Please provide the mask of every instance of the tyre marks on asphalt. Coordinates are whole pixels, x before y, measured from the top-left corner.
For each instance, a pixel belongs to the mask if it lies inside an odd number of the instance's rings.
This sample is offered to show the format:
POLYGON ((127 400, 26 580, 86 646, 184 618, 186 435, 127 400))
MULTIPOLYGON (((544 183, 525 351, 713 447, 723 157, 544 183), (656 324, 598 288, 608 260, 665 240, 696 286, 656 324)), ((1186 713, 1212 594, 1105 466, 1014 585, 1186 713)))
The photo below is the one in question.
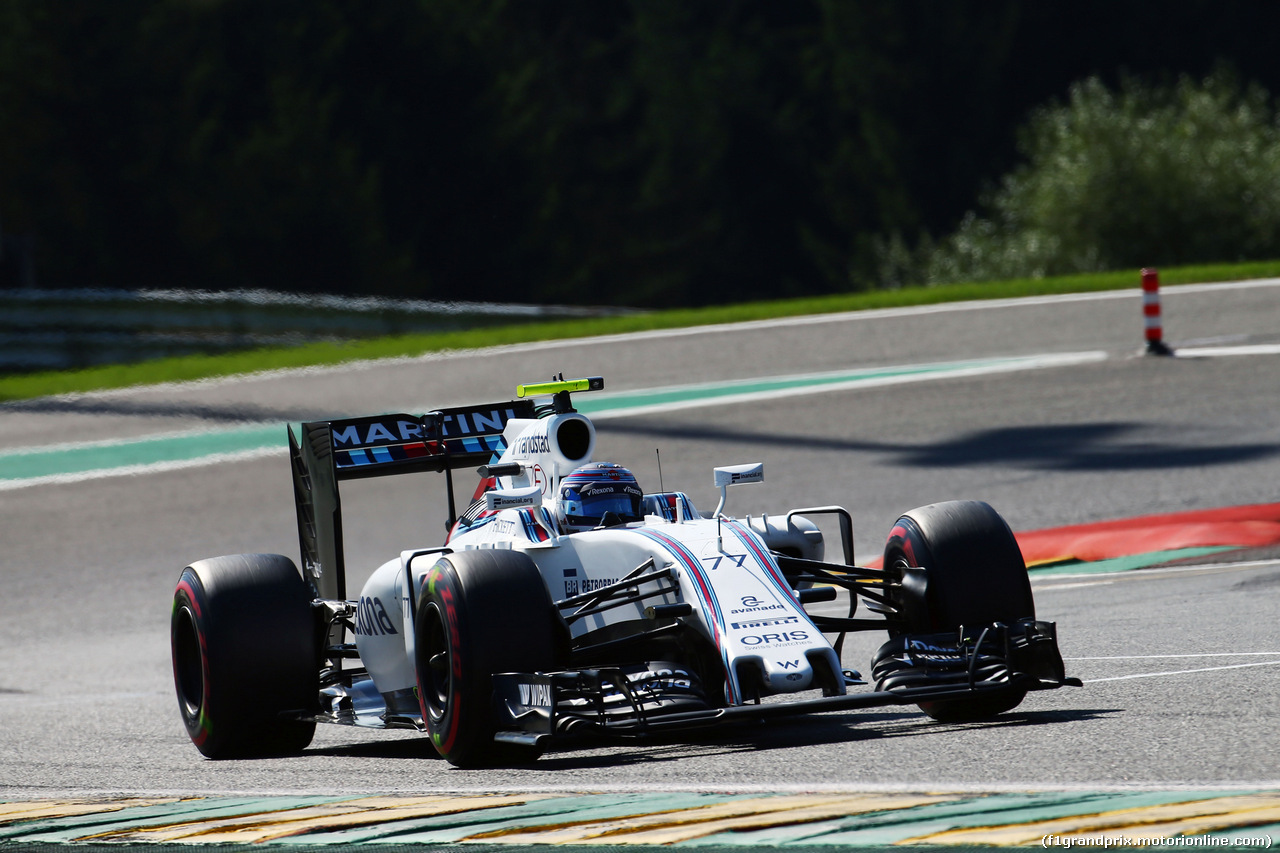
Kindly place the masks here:
POLYGON ((1078 791, 1029 793, 897 792, 777 794, 635 793, 596 794, 510 793, 400 797, 139 798, 95 801, 82 799, 0 803, 0 840, 31 843, 332 844, 349 845, 362 843, 609 846, 616 845, 759 847, 811 844, 833 849, 905 845, 1022 846, 1066 839, 1171 838, 1186 836, 1273 837, 1280 828, 1280 790, 1262 791, 1078 791))

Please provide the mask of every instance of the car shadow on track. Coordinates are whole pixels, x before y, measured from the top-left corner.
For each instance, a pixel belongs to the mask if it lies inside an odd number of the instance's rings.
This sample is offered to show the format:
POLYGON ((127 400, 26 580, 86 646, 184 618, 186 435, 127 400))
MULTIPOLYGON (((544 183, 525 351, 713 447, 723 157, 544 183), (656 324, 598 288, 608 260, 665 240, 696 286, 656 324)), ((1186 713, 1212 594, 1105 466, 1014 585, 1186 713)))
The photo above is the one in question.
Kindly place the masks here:
POLYGON ((992 720, 970 723, 938 723, 916 711, 838 714, 802 717, 760 725, 727 726, 721 729, 667 736, 630 742, 625 752, 616 749, 618 742, 603 739, 568 743, 544 755, 531 769, 559 770, 613 767, 657 761, 672 761, 686 758, 764 752, 797 748, 936 736, 953 737, 960 731, 1025 728, 1098 719, 1109 714, 1119 713, 1119 709, 1074 709, 1070 710, 1009 713, 992 720))
POLYGON ((384 741, 373 741, 308 749, 302 755, 339 757, 395 759, 440 759, 439 755, 428 737, 425 734, 418 738, 400 738, 384 741))
POLYGON ((708 441, 717 443, 782 444, 792 448, 892 454, 894 465, 928 468, 990 466, 1013 467, 1035 470, 1096 471, 1158 470, 1174 468, 1198 468, 1266 459, 1280 454, 1280 447, 1270 444, 1217 445, 1209 444, 1177 444, 1161 441, 1160 425, 1137 422, 1108 422, 1001 427, 956 435, 945 441, 913 444, 824 436, 812 433, 782 435, 722 425, 673 425, 638 419, 629 423, 607 422, 600 432, 673 438, 687 442, 708 441))
MULTIPOLYGON (((779 750, 802 747, 937 736, 954 737, 957 732, 1025 728, 1094 720, 1120 712, 1120 709, 1073 709, 1065 710, 1011 712, 991 720, 969 723, 938 723, 913 710, 871 713, 826 714, 771 721, 768 725, 742 723, 711 729, 627 740, 581 737, 565 740, 524 769, 552 771, 601 768, 779 750)), ((337 757, 399 759, 435 759, 439 757, 426 736, 390 741, 377 741, 307 750, 308 755, 337 757)))
POLYGON ((268 407, 247 403, 228 405, 92 397, 51 397, 28 400, 7 401, 0 404, 0 413, 54 414, 193 419, 232 425, 256 424, 269 425, 300 421, 326 420, 338 416, 334 411, 315 408, 289 407, 268 407))

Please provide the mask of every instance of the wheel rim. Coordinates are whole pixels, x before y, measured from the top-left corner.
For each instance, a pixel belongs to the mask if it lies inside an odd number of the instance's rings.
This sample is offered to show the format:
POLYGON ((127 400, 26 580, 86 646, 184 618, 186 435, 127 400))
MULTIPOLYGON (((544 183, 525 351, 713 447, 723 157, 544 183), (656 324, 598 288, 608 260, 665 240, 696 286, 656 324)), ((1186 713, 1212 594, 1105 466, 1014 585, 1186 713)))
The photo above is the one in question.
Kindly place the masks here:
POLYGON ((885 592, 886 597, 891 605, 897 609, 898 613, 897 619, 900 627, 888 629, 889 637, 895 637, 907 632, 906 615, 906 592, 901 587, 904 571, 910 564, 905 555, 899 552, 894 554, 892 560, 886 558, 884 567, 889 585, 885 592))
POLYGON ((424 631, 426 665, 423 669, 422 677, 424 681, 422 688, 427 712, 433 720, 440 721, 447 714, 451 675, 451 661, 444 621, 438 606, 433 601, 426 610, 424 631))
POLYGON ((200 646, 200 638, 194 615, 189 606, 181 606, 175 615, 173 632, 175 671, 178 692, 184 714, 190 719, 194 720, 199 718, 203 703, 205 690, 203 664, 200 646))

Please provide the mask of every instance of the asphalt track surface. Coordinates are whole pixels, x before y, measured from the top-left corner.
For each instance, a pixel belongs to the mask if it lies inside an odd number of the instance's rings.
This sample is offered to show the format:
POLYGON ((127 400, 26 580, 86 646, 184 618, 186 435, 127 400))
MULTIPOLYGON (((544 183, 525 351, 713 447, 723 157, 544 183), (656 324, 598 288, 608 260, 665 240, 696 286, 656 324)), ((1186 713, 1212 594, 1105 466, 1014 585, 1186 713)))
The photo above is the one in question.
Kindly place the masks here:
MULTIPOLYGON (((1034 581, 1039 617, 1057 621, 1068 670, 1087 686, 1036 694, 996 723, 944 726, 907 707, 829 714, 637 744, 578 743, 554 750, 530 767, 495 771, 453 770, 419 736, 322 726, 304 756, 274 760, 213 762, 202 759, 183 733, 172 690, 167 632, 172 588, 184 563, 224 553, 298 551, 287 460, 280 452, 219 464, 0 490, 0 799, 161 794, 417 794, 477 791, 1011 791, 1077 789, 1280 788, 1280 565, 1270 558, 1086 576, 1049 575, 1034 581)), ((8 404, 0 410, 0 451, 294 420, 511 399, 515 384, 564 375, 604 375, 611 393, 691 383, 1044 354, 1094 354, 1063 366, 928 378, 600 419, 597 456, 628 463, 650 491, 658 487, 657 449, 665 488, 686 490, 703 510, 714 508, 713 465, 764 461, 766 483, 732 491, 727 511, 739 515, 839 503, 853 511, 859 560, 874 558, 898 513, 936 500, 987 499, 1019 530, 1280 500, 1280 287, 1274 283, 1165 289, 1165 339, 1196 358, 1143 358, 1139 293, 882 312, 455 354, 387 364, 8 404)), ((347 561, 354 579, 404 548, 439 543, 445 507, 438 478, 425 475, 353 483, 344 496, 347 561)), ((881 638, 865 635, 846 645, 846 666, 864 670, 881 638)))

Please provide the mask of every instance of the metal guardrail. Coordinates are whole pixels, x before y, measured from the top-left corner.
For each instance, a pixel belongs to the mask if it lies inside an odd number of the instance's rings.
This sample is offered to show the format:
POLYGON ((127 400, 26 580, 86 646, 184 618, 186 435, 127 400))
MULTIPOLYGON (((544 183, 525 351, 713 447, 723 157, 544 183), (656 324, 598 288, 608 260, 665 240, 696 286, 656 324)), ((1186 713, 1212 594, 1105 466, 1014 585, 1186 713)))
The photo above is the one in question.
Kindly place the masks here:
POLYGON ((169 290, 124 291, 120 290, 0 290, 0 371, 65 369, 180 355, 224 352, 264 346, 289 345, 410 333, 455 330, 550 319, 601 316, 626 313, 627 309, 447 301, 397 300, 384 298, 293 294, 255 290, 218 292, 169 290))

